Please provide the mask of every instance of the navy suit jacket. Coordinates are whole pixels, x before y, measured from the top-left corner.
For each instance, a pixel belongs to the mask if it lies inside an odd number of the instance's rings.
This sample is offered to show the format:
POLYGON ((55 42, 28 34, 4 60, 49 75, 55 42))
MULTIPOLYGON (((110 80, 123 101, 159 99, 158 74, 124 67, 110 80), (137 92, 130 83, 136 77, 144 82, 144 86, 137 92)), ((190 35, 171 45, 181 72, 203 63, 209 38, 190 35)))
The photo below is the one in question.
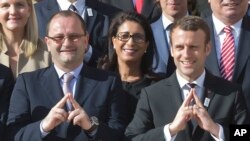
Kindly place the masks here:
POLYGON ((151 24, 151 27, 153 32, 156 48, 156 53, 154 54, 153 63, 153 71, 161 76, 168 77, 174 72, 176 68, 173 62, 173 59, 170 53, 170 46, 168 43, 168 39, 166 35, 165 30, 163 26, 162 18, 160 17, 158 20, 151 24))
POLYGON ((0 140, 2 141, 5 135, 6 122, 8 113, 8 108, 11 95, 14 84, 14 79, 12 73, 12 71, 7 67, 1 64, 0 65, 0 140))
MULTIPOLYGON (((64 95, 60 85, 60 81, 53 65, 51 67, 28 73, 21 74, 17 79, 11 98, 8 118, 7 122, 8 130, 8 137, 9 141, 86 141, 90 140, 89 136, 78 126, 71 123, 65 122, 62 123, 48 134, 45 138, 42 138, 40 130, 40 125, 42 118, 43 120, 50 110, 64 95)), ((122 86, 119 77, 111 73, 93 68, 89 68, 85 64, 77 81, 74 99, 84 108, 89 117, 94 116, 99 117, 100 125, 94 138, 97 140, 108 141, 120 141, 123 135, 123 133, 127 124, 126 97, 125 93, 122 90, 122 86)))
MULTIPOLYGON (((181 90, 179 84, 177 80, 176 73, 174 73, 168 78, 158 82, 150 86, 143 89, 139 99, 133 121, 131 121, 126 130, 125 135, 129 141, 150 141, 154 140, 161 141, 165 141, 164 136, 163 129, 166 124, 171 123, 174 119, 178 110, 183 102, 181 94, 181 90)), ((208 113, 215 122, 223 126, 226 141, 230 140, 229 139, 229 130, 228 128, 230 124, 241 124, 250 122, 249 117, 245 103, 242 95, 240 86, 236 85, 218 77, 216 77, 207 72, 205 77, 204 86, 205 90, 204 91, 204 96, 210 98, 210 103, 207 108, 208 113)), ((196 125, 193 132, 192 136, 190 137, 191 132, 188 126, 182 131, 177 134, 175 141, 206 141, 215 140, 211 137, 210 133, 206 132, 198 126, 196 125)))
MULTIPOLYGON (((241 31, 239 39, 238 50, 236 56, 236 61, 234 69, 232 81, 242 85, 243 92, 245 96, 249 110, 250 110, 250 72, 250 46, 249 48, 250 42, 249 38, 250 36, 250 16, 246 15, 243 19, 241 27, 241 31)), ((210 27, 210 33, 212 49, 210 55, 207 57, 206 62, 206 68, 212 73, 217 76, 221 77, 220 68, 217 57, 216 46, 215 48, 214 26, 211 15, 210 17, 209 17, 205 19, 210 27)))
MULTIPOLYGON (((100 52, 103 53, 107 52, 107 50, 105 47, 106 44, 107 46, 107 37, 109 25, 109 20, 107 16, 99 14, 98 12, 93 9, 92 10, 93 16, 88 15, 88 13, 86 10, 85 14, 84 19, 87 25, 87 30, 90 36, 89 41, 90 44, 96 49, 100 52)), ((34 4, 37 17, 38 24, 39 30, 39 37, 44 38, 46 34, 46 27, 49 20, 51 16, 60 10, 59 6, 56 0, 43 0, 39 2, 38 1, 35 5, 34 4)), ((89 8, 88 6, 86 9, 89 8)))

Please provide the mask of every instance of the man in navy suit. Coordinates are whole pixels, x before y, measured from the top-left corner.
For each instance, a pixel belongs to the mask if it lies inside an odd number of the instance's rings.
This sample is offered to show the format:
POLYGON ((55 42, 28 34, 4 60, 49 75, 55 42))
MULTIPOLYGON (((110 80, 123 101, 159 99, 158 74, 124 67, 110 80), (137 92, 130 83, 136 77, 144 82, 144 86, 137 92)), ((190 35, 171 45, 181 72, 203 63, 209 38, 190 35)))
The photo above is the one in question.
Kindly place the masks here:
POLYGON ((88 49, 84 59, 85 63, 90 66, 96 66, 98 58, 108 52, 106 38, 108 32, 109 24, 109 18, 105 15, 103 15, 99 13, 95 10, 85 4, 85 0, 43 0, 38 2, 34 5, 36 13, 38 23, 39 33, 39 37, 44 38, 46 35, 46 26, 48 22, 50 17, 55 13, 62 10, 68 10, 70 6, 70 5, 74 5, 75 9, 76 7, 76 12, 83 18, 86 23, 87 31, 89 34, 89 44, 92 46, 88 46, 88 49))
POLYGON ((201 141, 222 140, 229 141, 229 124, 245 124, 250 122, 249 116, 241 90, 241 87, 223 79, 215 76, 205 69, 205 61, 211 50, 209 28, 205 21, 198 17, 188 16, 174 23, 170 31, 171 54, 174 59, 175 64, 177 68, 175 73, 169 77, 150 86, 143 89, 136 110, 134 117, 128 126, 125 133, 126 137, 129 141, 150 141, 154 140, 195 141, 201 141))
POLYGON ((126 95, 123 93, 120 79, 112 73, 87 67, 82 61, 89 37, 86 29, 86 25, 82 18, 74 12, 68 11, 61 11, 54 15, 48 23, 47 34, 45 41, 51 54, 54 65, 47 68, 41 69, 33 72, 21 74, 17 79, 12 95, 10 105, 7 123, 8 129, 8 140, 13 141, 85 141, 91 140, 114 141, 119 141, 123 138, 123 133, 127 123, 126 118, 126 95), (66 88, 72 92, 66 94, 64 90, 65 83, 69 83, 66 88), (71 75, 71 81, 66 82, 65 77, 66 74, 71 75))
POLYGON ((170 54, 169 33, 170 28, 172 23, 177 20, 187 15, 188 15, 188 0, 178 0, 170 1, 160 0, 156 0, 158 4, 161 8, 162 10, 162 14, 160 18, 156 21, 151 24, 151 26, 153 33, 155 41, 156 47, 157 52, 154 55, 153 68, 154 72, 158 74, 163 77, 168 77, 173 73, 176 68, 173 62, 173 60, 170 54))
POLYGON ((12 91, 14 84, 14 80, 11 69, 1 64, 0 65, 0 139, 1 141, 4 140, 5 132, 6 128, 6 124, 8 109, 10 99, 12 91))
POLYGON ((250 86, 249 88, 250 80, 250 47, 249 49, 250 41, 249 39, 250 35, 250 17, 247 13, 248 5, 248 0, 232 1, 234 0, 223 1, 213 0, 209 0, 209 1, 213 14, 205 19, 210 27, 212 50, 211 48, 211 52, 206 61, 206 68, 215 75, 221 77, 223 76, 220 70, 221 68, 221 55, 223 42, 227 34, 222 30, 226 25, 231 27, 234 40, 234 58, 232 78, 230 81, 237 83, 242 85, 243 93, 245 94, 245 98, 247 105, 250 111, 250 86))

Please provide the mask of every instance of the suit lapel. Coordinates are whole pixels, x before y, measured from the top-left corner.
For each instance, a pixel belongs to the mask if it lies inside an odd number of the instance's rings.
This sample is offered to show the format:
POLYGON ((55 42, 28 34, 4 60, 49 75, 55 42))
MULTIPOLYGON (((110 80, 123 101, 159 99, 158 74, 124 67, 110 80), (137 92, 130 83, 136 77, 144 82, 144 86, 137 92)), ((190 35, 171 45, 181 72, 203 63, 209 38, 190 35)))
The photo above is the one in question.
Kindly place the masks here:
POLYGON ((168 64, 169 54, 169 49, 168 49, 169 47, 167 43, 167 38, 166 36, 164 26, 163 28, 162 18, 159 18, 156 22, 151 25, 154 37, 156 37, 155 40, 157 52, 166 65, 168 64), (163 40, 164 39, 166 40, 163 40))
POLYGON ((246 62, 250 55, 249 47, 250 43, 249 36, 250 38, 250 18, 247 14, 243 19, 242 24, 242 26, 240 34, 238 47, 238 51, 236 59, 236 63, 234 71, 233 80, 237 80, 240 75, 242 72, 245 66, 246 62))
POLYGON ((89 71, 88 66, 87 68, 84 64, 83 70, 82 68, 80 75, 79 73, 78 83, 76 85, 75 98, 78 103, 83 105, 88 98, 91 94, 91 92, 96 86, 96 81, 90 78, 91 74, 89 71))
POLYGON ((209 56, 207 57, 206 62, 206 68, 215 75, 217 76, 221 76, 219 68, 220 68, 219 63, 218 65, 217 55, 215 41, 214 32, 214 28, 212 18, 212 16, 209 17, 205 19, 207 22, 210 28, 210 32, 211 44, 211 52, 209 56), (211 65, 212 64, 214 65, 211 65))
POLYGON ((51 65, 47 71, 46 71, 41 79, 41 86, 42 86, 44 90, 46 95, 47 95, 49 102, 50 100, 52 104, 53 103, 53 105, 51 106, 53 106, 59 101, 60 101, 63 96, 63 92, 61 87, 60 85, 60 81, 56 72, 53 65, 51 65))

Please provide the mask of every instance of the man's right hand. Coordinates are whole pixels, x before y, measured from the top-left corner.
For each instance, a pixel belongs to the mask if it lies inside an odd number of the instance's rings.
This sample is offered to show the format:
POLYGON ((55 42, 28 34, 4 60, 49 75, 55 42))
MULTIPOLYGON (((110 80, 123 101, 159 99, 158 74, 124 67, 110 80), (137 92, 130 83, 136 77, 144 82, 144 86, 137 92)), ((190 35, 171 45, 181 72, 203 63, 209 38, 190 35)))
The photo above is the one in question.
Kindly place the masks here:
POLYGON ((64 110, 64 107, 68 98, 69 95, 65 95, 50 111, 48 115, 42 120, 41 125, 42 128, 44 132, 49 132, 59 125, 61 123, 65 121, 67 121, 68 116, 68 112, 64 110))

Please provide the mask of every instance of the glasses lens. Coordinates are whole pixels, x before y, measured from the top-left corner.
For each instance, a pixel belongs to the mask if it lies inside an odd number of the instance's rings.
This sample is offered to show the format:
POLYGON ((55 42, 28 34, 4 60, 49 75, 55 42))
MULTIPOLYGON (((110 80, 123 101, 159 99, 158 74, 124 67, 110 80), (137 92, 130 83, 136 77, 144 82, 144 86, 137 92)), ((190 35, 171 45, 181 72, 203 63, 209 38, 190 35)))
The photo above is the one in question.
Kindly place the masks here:
POLYGON ((132 36, 134 41, 134 42, 139 43, 145 42, 145 36, 139 33, 137 33, 132 36))
POLYGON ((124 41, 128 41, 130 37, 130 34, 127 32, 120 32, 120 34, 119 32, 117 36, 119 40, 124 41))

